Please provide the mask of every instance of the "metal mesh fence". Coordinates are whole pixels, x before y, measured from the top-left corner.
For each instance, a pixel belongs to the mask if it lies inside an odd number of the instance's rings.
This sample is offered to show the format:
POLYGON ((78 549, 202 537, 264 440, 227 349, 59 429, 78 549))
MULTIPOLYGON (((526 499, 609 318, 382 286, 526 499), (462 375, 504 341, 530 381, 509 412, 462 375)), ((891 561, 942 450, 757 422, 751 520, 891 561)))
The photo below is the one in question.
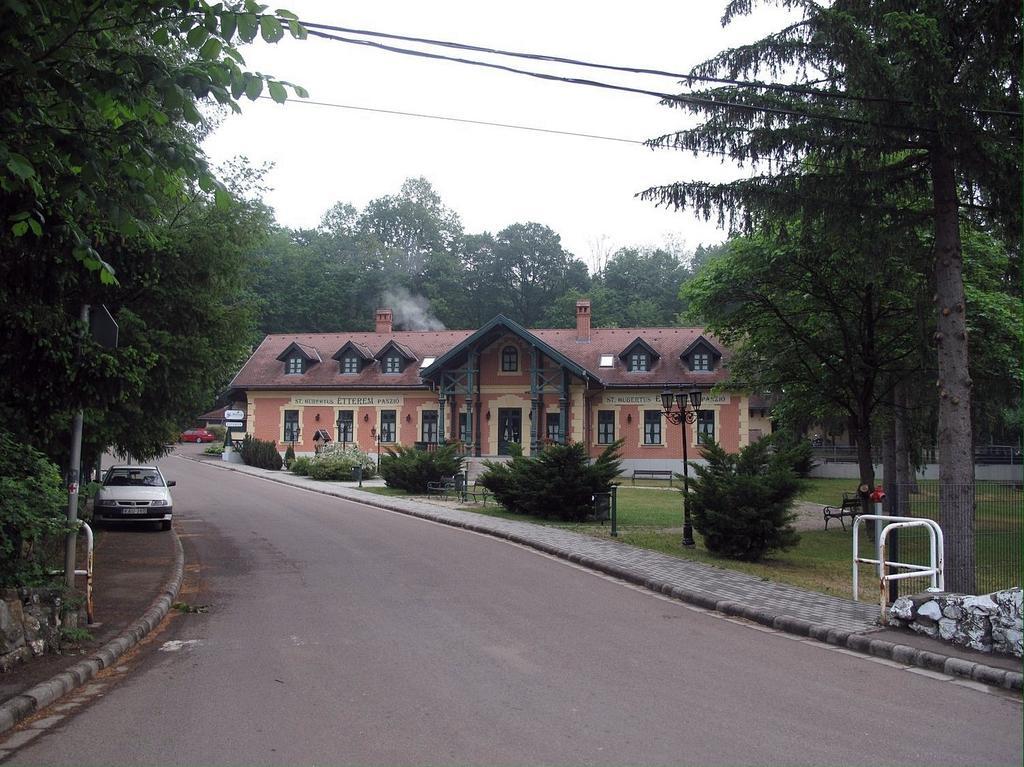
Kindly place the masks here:
MULTIPOLYGON (((1021 585, 1022 561, 1021 531, 1024 526, 1024 492, 1020 483, 978 481, 974 486, 974 525, 975 593, 982 594, 1021 585)), ((902 516, 933 519, 941 524, 939 482, 923 480, 914 485, 901 487, 900 498, 904 499, 902 510, 890 512, 902 516)), ((929 560, 929 539, 925 529, 912 528, 899 531, 898 556, 891 558, 909 564, 927 564, 929 560)), ((947 564, 971 541, 957 531, 943 528, 945 543, 945 560, 947 564)), ((926 580, 914 578, 898 581, 901 595, 915 593, 922 590, 928 585, 926 580)), ((955 494, 961 489, 953 488, 955 494)))

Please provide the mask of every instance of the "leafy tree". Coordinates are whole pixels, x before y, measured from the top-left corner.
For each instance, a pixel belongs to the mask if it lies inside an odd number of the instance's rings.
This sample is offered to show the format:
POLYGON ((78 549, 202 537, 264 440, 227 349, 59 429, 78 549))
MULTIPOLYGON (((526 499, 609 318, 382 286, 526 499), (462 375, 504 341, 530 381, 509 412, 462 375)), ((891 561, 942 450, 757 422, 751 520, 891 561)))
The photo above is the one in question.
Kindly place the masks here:
POLYGON ((31 584, 44 578, 46 574, 46 544, 61 540, 67 529, 65 513, 66 507, 66 496, 59 471, 43 454, 29 446, 18 443, 12 435, 6 432, 0 432, 0 587, 6 588, 31 584))
POLYGON ((696 477, 690 480, 690 506, 695 529, 700 533, 708 550, 719 555, 744 561, 758 561, 773 550, 790 548, 799 542, 799 536, 791 524, 795 516, 789 508, 799 489, 799 482, 791 466, 792 456, 783 451, 772 452, 772 439, 763 439, 745 446, 736 454, 730 454, 714 442, 707 442, 701 447, 705 465, 693 464, 696 477))
POLYGON ((522 224, 514 224, 500 231, 496 238, 492 263, 485 266, 493 277, 492 286, 502 286, 493 299, 513 319, 528 327, 535 327, 543 315, 545 306, 551 301, 570 290, 586 290, 589 280, 586 266, 562 248, 560 236, 547 226, 533 222, 522 224))
POLYGON ((229 191, 211 172, 197 143, 208 124, 201 107, 209 100, 238 112, 240 97, 255 99, 265 91, 277 102, 286 101, 288 84, 246 69, 235 44, 251 42, 258 35, 270 43, 282 38, 286 26, 294 37, 306 36, 294 15, 284 10, 270 16, 252 0, 209 5, 201 0, 107 1, 69 0, 60 3, 6 2, 0 5, 0 86, 6 95, 0 107, 0 211, 3 215, 2 251, 9 253, 16 240, 31 238, 31 244, 17 243, 17 248, 33 248, 42 240, 52 240, 109 283, 114 281, 115 267, 103 250, 123 237, 157 237, 152 225, 163 217, 167 197, 185 198, 196 184, 226 205, 229 191))
POLYGON ((359 217, 358 228, 365 234, 372 234, 380 245, 406 274, 414 278, 421 276, 430 260, 440 254, 453 253, 462 234, 462 226, 457 215, 444 206, 439 196, 427 180, 423 177, 406 179, 398 195, 388 196, 371 201, 359 217))
POLYGON ((730 367, 731 384, 754 391, 779 393, 785 409, 819 421, 839 412, 845 417, 857 444, 861 483, 873 486, 872 416, 890 394, 891 383, 920 368, 918 339, 927 331, 919 326, 924 280, 908 263, 901 237, 893 241, 868 222, 857 220, 855 227, 836 232, 823 225, 789 225, 785 241, 770 234, 733 240, 725 252, 709 262, 683 290, 692 302, 692 316, 703 321, 735 352, 730 367))
MULTIPOLYGON (((242 284, 244 254, 258 243, 269 223, 269 211, 259 202, 246 202, 239 193, 225 210, 216 206, 212 196, 200 192, 191 203, 176 210, 173 224, 153 229, 153 236, 125 238, 107 248, 108 256, 121 264, 117 285, 103 285, 83 269, 65 271, 65 255, 44 237, 34 250, 0 261, 0 416, 12 431, 59 460, 66 456, 70 415, 80 406, 87 408, 83 456, 96 455, 108 446, 144 459, 161 454, 183 424, 191 420, 227 381, 245 357, 251 339, 253 315, 242 284), (80 304, 106 305, 119 324, 119 347, 115 350, 102 349, 85 335, 78 319, 80 304)), ((232 188, 241 189, 231 176, 225 182, 232 188)))
POLYGON ((634 248, 622 248, 614 254, 594 281, 595 302, 601 309, 595 313, 595 325, 620 327, 661 327, 674 325, 682 308, 679 292, 681 286, 690 276, 685 264, 675 255, 665 250, 645 250, 634 248))
MULTIPOLYGON (((949 534, 962 536, 966 543, 946 565, 951 588, 973 590, 973 480, 970 373, 968 367, 968 317, 965 301, 960 216, 969 216, 992 227, 1016 250, 1021 229, 1020 116, 1021 6, 1009 0, 970 0, 951 4, 930 0, 839 0, 827 4, 806 0, 785 0, 783 5, 802 14, 800 20, 752 44, 725 51, 694 69, 689 82, 709 85, 664 102, 707 117, 700 126, 656 139, 651 144, 724 154, 742 162, 769 162, 768 170, 748 179, 720 184, 697 180, 647 190, 645 198, 756 227, 799 216, 827 220, 845 216, 852 210, 886 211, 896 193, 913 206, 924 191, 932 202, 925 212, 897 206, 894 225, 904 213, 914 226, 922 213, 931 220, 938 374, 938 438, 941 445, 941 522, 949 534), (766 83, 753 78, 790 76, 789 83, 766 83), (850 188, 862 191, 851 198, 850 188)), ((753 11, 752 0, 734 0, 725 7, 724 23, 753 11)))

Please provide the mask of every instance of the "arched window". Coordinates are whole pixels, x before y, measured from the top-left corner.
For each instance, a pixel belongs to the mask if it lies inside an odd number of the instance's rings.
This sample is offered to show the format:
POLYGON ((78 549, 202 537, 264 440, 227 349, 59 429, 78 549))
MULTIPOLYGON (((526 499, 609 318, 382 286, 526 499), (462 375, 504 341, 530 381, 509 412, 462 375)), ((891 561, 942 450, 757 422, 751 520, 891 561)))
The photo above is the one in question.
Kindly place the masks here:
POLYGON ((503 348, 501 355, 501 370, 504 372, 518 372, 518 350, 513 346, 507 346, 503 348))

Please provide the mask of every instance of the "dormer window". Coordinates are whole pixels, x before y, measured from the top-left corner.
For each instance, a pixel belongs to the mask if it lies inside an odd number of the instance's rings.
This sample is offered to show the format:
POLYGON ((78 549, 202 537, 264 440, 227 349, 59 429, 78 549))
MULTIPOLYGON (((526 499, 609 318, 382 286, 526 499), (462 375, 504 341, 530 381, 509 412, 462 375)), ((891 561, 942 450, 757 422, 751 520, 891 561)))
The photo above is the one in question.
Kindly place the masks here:
POLYGON ((628 372, 648 372, 659 358, 659 354, 649 343, 638 337, 617 356, 623 361, 628 372))
POLYGON ((649 357, 647 353, 642 351, 635 351, 629 355, 628 371, 633 372, 647 372, 649 369, 649 357))
POLYGON ((391 339, 374 357, 379 360, 382 372, 386 374, 394 375, 402 373, 406 365, 414 363, 418 358, 410 349, 391 339))
POLYGON ((518 350, 513 346, 507 346, 502 349, 501 356, 501 368, 502 372, 518 372, 518 350))
POLYGON ((709 372, 714 370, 721 358, 721 352, 705 337, 701 334, 681 353, 680 357, 686 367, 692 372, 709 372))
POLYGON ((313 366, 322 361, 318 351, 313 346, 292 342, 275 358, 284 363, 284 370, 287 375, 300 375, 305 373, 313 366))
POLYGON ((359 374, 367 364, 372 362, 373 356, 369 349, 356 342, 348 341, 331 357, 339 362, 339 374, 348 375, 359 374))

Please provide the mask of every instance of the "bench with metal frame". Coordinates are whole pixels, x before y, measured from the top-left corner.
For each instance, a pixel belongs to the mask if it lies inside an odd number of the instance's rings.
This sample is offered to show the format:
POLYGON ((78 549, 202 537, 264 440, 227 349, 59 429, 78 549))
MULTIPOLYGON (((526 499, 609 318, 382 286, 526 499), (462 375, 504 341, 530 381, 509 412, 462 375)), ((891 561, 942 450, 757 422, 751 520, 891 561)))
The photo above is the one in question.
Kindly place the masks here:
POLYGON ((452 476, 442 477, 441 480, 427 483, 427 493, 431 495, 436 494, 446 498, 451 494, 456 494, 460 489, 461 482, 459 482, 457 476, 452 476))
POLYGON ((674 472, 670 470, 634 469, 632 473, 631 483, 635 484, 636 479, 645 479, 660 480, 667 479, 672 487, 674 472))
POLYGON ((463 488, 461 492, 461 497, 463 502, 467 502, 471 499, 475 502, 479 502, 486 506, 488 501, 492 496, 489 490, 477 480, 474 480, 470 486, 467 481, 463 481, 463 488))
POLYGON ((862 499, 857 492, 844 492, 840 506, 823 506, 823 517, 826 531, 828 528, 828 524, 831 519, 839 519, 844 532, 845 530, 844 516, 855 520, 863 511, 862 499))

